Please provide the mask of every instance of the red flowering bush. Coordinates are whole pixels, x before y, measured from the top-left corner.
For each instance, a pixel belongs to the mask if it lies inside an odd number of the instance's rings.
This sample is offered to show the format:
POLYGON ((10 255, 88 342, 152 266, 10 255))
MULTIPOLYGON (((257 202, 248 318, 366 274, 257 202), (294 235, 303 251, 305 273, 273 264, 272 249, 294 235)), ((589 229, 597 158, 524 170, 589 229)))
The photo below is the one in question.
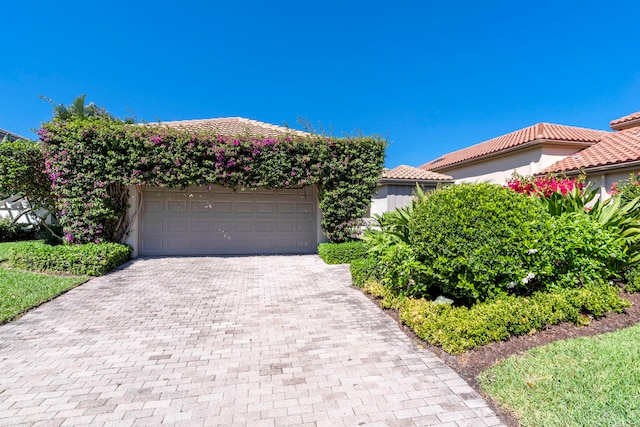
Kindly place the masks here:
POLYGON ((546 176, 527 176, 527 177, 514 173, 511 179, 507 182, 506 187, 518 192, 529 196, 533 195, 548 198, 555 193, 560 193, 565 196, 577 188, 580 192, 584 187, 584 175, 574 178, 568 178, 550 174, 546 176))

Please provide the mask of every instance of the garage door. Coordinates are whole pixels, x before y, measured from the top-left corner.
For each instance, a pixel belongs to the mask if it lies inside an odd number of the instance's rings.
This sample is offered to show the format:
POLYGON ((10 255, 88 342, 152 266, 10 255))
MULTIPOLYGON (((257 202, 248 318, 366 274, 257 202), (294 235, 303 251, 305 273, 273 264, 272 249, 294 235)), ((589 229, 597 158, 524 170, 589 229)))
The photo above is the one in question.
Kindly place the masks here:
POLYGON ((237 191, 221 187, 206 188, 192 187, 183 190, 149 187, 144 189, 140 225, 140 255, 148 255, 283 254, 315 253, 317 241, 318 199, 315 187, 306 187, 302 189, 237 191))

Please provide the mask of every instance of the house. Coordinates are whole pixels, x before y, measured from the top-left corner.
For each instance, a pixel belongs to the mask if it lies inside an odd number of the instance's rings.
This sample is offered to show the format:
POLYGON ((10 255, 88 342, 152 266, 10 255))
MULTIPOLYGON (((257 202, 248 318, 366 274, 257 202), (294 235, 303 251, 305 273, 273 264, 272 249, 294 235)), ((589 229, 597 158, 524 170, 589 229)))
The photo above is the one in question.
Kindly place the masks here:
POLYGON ((405 165, 401 165, 391 169, 384 170, 377 189, 373 197, 368 217, 404 207, 411 203, 417 184, 421 187, 423 191, 433 190, 440 185, 453 183, 452 177, 450 176, 405 165))
MULTIPOLYGON (((321 227, 321 211, 319 207, 319 194, 316 184, 299 188, 272 190, 263 189, 238 191, 220 186, 179 189, 129 186, 130 230, 126 242, 134 248, 133 256, 191 255, 275 253, 280 254, 316 253, 317 244, 326 240, 321 227)), ((410 203, 412 193, 417 183, 426 188, 434 188, 439 182, 452 182, 450 177, 437 173, 429 172, 406 166, 402 166, 385 172, 373 201, 372 212, 379 213, 410 203)), ((191 131, 204 131, 231 136, 245 133, 273 137, 289 133, 308 137, 308 133, 244 118, 236 117, 168 122, 153 124, 191 131)))
POLYGON ((585 171, 588 180, 601 187, 601 196, 606 197, 606 191, 613 182, 626 178, 630 172, 637 171, 640 167, 640 111, 610 122, 611 131, 600 130, 546 123, 539 123, 442 156, 419 166, 422 170, 450 175, 456 183, 465 182, 481 182, 485 181, 503 184, 516 172, 522 175, 542 175, 561 172, 570 176, 585 171))
POLYGON ((0 128, 0 141, 8 140, 12 141, 19 140, 27 140, 27 138, 25 138, 19 135, 6 130, 0 128))
MULTIPOLYGON (((179 189, 129 186, 130 231, 126 241, 133 249, 133 256, 240 254, 268 253, 315 253, 317 245, 323 238, 321 230, 318 191, 315 185, 301 188, 274 190, 263 189, 240 191, 220 186, 179 189)), ((286 134, 307 135, 307 133, 257 121, 238 117, 166 122, 155 124, 190 131, 207 131, 230 136, 247 133, 252 135, 275 136, 286 134)))

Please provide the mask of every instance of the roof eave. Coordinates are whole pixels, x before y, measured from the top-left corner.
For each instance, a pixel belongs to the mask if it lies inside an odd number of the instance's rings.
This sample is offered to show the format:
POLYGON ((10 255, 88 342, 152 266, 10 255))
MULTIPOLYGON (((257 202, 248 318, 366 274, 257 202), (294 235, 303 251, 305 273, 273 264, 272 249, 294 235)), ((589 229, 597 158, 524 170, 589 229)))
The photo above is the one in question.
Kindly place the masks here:
POLYGON ((610 125, 611 129, 618 131, 626 130, 632 128, 639 126, 640 126, 640 117, 638 118, 637 118, 620 123, 612 125, 610 125))
POLYGON ((605 165, 601 165, 589 167, 585 167, 574 169, 565 170, 561 170, 551 173, 563 173, 569 175, 576 175, 583 171, 588 174, 589 173, 605 172, 616 169, 624 169, 640 167, 640 160, 631 161, 620 163, 610 163, 605 165))
POLYGON ((523 144, 501 150, 465 160, 444 166, 428 168, 426 170, 437 172, 455 169, 461 166, 467 166, 471 164, 481 162, 490 159, 503 156, 508 154, 540 145, 551 145, 574 146, 583 149, 592 146, 598 142, 574 141, 568 141, 545 139, 536 139, 523 144))
POLYGON ((406 185, 425 184, 429 184, 434 185, 441 184, 454 183, 453 179, 434 180, 416 179, 382 178, 379 180, 379 184, 395 184, 406 185))

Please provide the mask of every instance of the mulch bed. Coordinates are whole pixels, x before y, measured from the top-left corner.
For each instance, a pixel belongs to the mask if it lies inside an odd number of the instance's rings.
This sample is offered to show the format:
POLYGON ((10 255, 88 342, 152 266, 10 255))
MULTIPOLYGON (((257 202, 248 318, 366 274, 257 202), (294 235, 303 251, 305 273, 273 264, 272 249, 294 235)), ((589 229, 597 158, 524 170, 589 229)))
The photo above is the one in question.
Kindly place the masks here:
MULTIPOLYGON (((463 378, 480 394, 486 399, 502 421, 509 427, 518 427, 519 423, 513 416, 500 407, 488 396, 482 392, 476 378, 479 374, 499 361, 515 354, 521 354, 530 349, 556 341, 579 337, 585 337, 614 331, 640 323, 640 293, 634 294, 624 294, 623 297, 631 302, 632 306, 623 313, 619 314, 614 313, 599 319, 592 319, 589 325, 578 327, 568 323, 550 326, 535 334, 513 337, 506 341, 494 343, 456 355, 452 355, 418 338, 412 330, 399 322, 399 315, 397 310, 382 309, 386 314, 395 319, 402 331, 414 342, 419 344, 436 355, 463 378)), ((379 303, 375 298, 370 297, 374 302, 379 303)))

